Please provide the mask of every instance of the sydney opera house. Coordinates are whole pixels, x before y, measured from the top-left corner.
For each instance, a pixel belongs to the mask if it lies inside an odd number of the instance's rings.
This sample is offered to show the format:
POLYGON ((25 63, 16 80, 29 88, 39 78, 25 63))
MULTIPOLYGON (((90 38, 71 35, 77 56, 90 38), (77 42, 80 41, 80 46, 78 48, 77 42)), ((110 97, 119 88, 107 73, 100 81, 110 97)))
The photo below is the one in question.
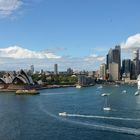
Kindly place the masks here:
POLYGON ((34 83, 31 77, 32 76, 30 76, 25 72, 22 70, 18 71, 20 72, 6 72, 2 77, 1 75, 0 82, 0 89, 14 90, 19 89, 27 89, 32 88, 34 87, 34 83))

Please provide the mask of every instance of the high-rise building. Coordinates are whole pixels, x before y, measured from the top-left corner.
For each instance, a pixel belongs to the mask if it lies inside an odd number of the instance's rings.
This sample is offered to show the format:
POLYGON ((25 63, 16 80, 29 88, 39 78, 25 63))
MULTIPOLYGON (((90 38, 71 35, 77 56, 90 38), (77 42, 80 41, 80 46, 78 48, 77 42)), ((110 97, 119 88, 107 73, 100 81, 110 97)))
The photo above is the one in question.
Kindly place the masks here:
POLYGON ((122 73, 131 73, 131 60, 129 59, 124 59, 122 62, 122 73))
POLYGON ((119 65, 116 63, 110 63, 109 66, 109 80, 113 80, 114 81, 119 80, 119 76, 118 78, 119 72, 119 65))
POLYGON ((54 74, 57 75, 58 73, 58 65, 56 64, 54 64, 54 74))
MULTIPOLYGON (((110 65, 111 65, 111 68, 114 66, 116 67, 116 65, 114 65, 115 64, 118 64, 118 69, 116 70, 118 74, 118 78, 115 78, 119 80, 120 80, 120 76, 121 64, 121 49, 119 45, 117 45, 117 47, 116 45, 114 49, 111 48, 108 53, 107 56, 107 65, 108 73, 110 73, 110 71, 111 69, 110 70, 110 65), (111 64, 113 64, 113 65, 112 65, 111 64)), ((112 75, 109 74, 109 75, 110 76, 112 75)))
POLYGON ((110 68, 109 67, 109 61, 108 63, 109 59, 109 54, 107 54, 106 57, 106 69, 110 68))
POLYGON ((131 66, 131 79, 137 79, 137 78, 140 73, 140 66, 139 53, 139 49, 135 49, 134 51, 133 49, 133 58, 131 66))
POLYGON ((100 67, 100 79, 106 80, 106 64, 101 64, 100 67))

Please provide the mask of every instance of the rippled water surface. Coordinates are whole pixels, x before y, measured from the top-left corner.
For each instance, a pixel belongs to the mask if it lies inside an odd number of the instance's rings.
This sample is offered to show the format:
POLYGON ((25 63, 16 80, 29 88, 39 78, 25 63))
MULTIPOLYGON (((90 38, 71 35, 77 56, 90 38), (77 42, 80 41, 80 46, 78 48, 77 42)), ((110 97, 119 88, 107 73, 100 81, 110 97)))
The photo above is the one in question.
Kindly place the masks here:
POLYGON ((103 85, 102 88, 99 84, 94 86, 80 89, 72 88, 48 89, 40 91, 40 95, 34 96, 20 96, 13 93, 0 93, 0 140, 92 140, 125 140, 136 140, 140 139, 140 96, 133 96, 136 91, 136 86, 126 85, 115 86, 113 85, 103 85), (101 96, 102 93, 109 93, 110 95, 107 100, 109 105, 112 110, 110 111, 104 111, 103 108, 106 101, 106 97, 101 96), (68 116, 60 116, 57 114, 61 112, 66 112, 68 116))

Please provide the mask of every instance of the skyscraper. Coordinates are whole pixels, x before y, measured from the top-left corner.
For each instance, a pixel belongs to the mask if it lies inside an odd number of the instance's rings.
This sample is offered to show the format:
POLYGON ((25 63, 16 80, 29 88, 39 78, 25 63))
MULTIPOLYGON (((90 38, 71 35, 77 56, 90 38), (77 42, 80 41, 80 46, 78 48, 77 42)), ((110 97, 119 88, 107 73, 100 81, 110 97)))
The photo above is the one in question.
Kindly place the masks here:
POLYGON ((122 73, 131 73, 131 60, 129 59, 124 59, 122 62, 122 73))
POLYGON ((57 75, 58 73, 58 65, 56 64, 54 64, 54 74, 57 75))
POLYGON ((114 78, 120 80, 120 76, 121 62, 121 49, 119 45, 117 45, 117 47, 116 45, 114 49, 111 48, 108 53, 107 56, 107 65, 108 71, 110 74, 110 70, 114 68, 112 68, 113 66, 116 67, 115 63, 119 65, 118 66, 117 69, 119 69, 115 71, 118 73, 118 78, 114 78), (111 65, 112 64, 113 62, 113 65, 111 65), (111 66, 110 68, 110 64, 111 66))
POLYGON ((104 63, 100 65, 100 77, 101 79, 106 80, 106 63, 105 65, 104 63))
POLYGON ((109 66, 109 80, 113 80, 114 81, 119 80, 118 74, 119 76, 119 70, 118 72, 119 68, 118 70, 119 66, 117 63, 110 63, 109 66))
POLYGON ((131 78, 133 79, 137 79, 137 77, 140 73, 140 66, 139 53, 139 49, 134 49, 133 52, 133 58, 131 66, 131 78))
POLYGON ((106 69, 110 68, 109 67, 109 61, 108 63, 109 59, 109 54, 107 54, 106 57, 106 69))

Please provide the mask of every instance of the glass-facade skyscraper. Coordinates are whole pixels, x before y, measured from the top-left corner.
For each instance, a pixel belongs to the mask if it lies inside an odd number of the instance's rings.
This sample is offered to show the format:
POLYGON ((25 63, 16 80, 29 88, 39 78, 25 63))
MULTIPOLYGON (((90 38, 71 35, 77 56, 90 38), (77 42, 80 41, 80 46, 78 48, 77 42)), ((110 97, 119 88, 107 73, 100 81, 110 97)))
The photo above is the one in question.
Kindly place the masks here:
POLYGON ((121 62, 121 49, 119 45, 117 45, 117 47, 116 45, 114 49, 111 48, 108 53, 107 56, 107 66, 109 74, 110 75, 111 75, 111 71, 109 71, 109 67, 111 67, 109 65, 113 63, 119 64, 118 65, 118 71, 117 69, 118 73, 117 71, 118 75, 118 80, 120 80, 120 76, 121 62))

